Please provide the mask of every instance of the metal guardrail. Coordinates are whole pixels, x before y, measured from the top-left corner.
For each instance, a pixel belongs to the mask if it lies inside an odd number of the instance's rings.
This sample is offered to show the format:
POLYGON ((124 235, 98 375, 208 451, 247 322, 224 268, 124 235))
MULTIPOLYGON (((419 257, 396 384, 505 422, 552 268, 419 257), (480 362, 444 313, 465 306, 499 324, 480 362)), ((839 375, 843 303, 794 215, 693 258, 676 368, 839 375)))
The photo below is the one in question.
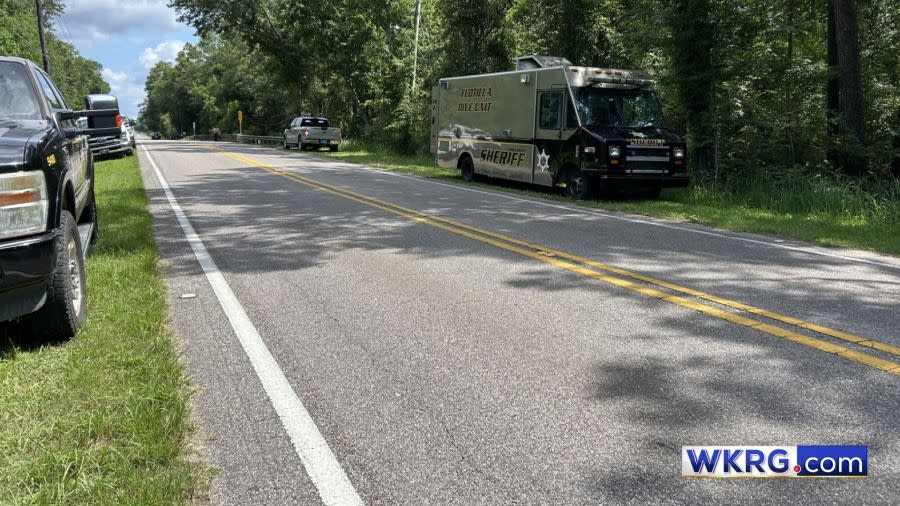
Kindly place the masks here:
MULTIPOLYGON (((260 136, 231 134, 221 134, 219 137, 219 141, 230 142, 234 142, 254 144, 281 144, 283 141, 283 137, 279 136, 260 136)), ((212 135, 195 135, 192 139, 203 141, 212 141, 214 140, 212 135)))

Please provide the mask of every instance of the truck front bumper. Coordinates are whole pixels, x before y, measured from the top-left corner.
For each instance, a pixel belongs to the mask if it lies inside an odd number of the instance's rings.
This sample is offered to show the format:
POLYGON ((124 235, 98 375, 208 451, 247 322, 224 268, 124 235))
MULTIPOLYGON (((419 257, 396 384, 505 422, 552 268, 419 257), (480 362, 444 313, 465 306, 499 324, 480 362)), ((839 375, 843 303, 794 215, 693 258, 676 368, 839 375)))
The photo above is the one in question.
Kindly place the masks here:
POLYGON ((689 185, 689 178, 686 172, 668 169, 664 170, 641 170, 621 169, 613 170, 600 166, 598 167, 587 167, 582 169, 585 174, 591 177, 602 186, 617 186, 621 187, 634 186, 639 186, 643 187, 654 186, 669 188, 678 187, 685 187, 689 185))
POLYGON ((55 231, 36 236, 0 241, 0 321, 5 321, 25 315, 35 311, 41 307, 45 301, 47 285, 54 272, 56 257, 54 242, 57 236, 55 231))
POLYGON ((94 157, 101 157, 124 153, 133 148, 132 147, 131 142, 120 137, 112 137, 108 138, 98 138, 91 141, 89 146, 94 157))
POLYGON ((597 177, 601 185, 620 186, 657 186, 665 188, 672 188, 687 187, 689 184, 689 179, 687 175, 676 174, 672 175, 612 175, 604 174, 597 177))

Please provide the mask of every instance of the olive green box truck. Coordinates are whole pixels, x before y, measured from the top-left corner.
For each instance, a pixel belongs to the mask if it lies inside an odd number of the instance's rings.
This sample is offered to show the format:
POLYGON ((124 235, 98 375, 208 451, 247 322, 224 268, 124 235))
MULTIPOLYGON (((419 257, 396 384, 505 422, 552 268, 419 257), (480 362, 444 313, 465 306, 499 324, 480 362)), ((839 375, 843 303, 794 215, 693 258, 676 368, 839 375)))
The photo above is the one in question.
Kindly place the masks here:
POLYGON ((516 70, 507 72, 444 78, 433 88, 431 148, 439 166, 459 170, 464 179, 469 180, 479 175, 551 187, 562 186, 574 199, 590 198, 598 188, 620 188, 655 197, 663 187, 682 187, 688 184, 685 142, 666 126, 651 78, 641 71, 574 66, 563 58, 538 55, 527 55, 516 59, 516 70))

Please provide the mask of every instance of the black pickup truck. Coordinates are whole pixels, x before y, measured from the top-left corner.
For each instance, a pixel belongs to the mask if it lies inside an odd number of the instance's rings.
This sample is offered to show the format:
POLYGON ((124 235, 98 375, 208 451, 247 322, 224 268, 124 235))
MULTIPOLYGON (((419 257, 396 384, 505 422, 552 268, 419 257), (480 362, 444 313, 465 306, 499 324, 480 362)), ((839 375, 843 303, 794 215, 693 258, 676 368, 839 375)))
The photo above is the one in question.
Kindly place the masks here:
POLYGON ((49 76, 32 62, 20 58, 0 57, 0 328, 16 325, 26 339, 65 339, 73 336, 84 323, 87 313, 87 295, 85 283, 85 259, 89 245, 98 239, 98 214, 94 196, 94 166, 87 138, 117 134, 121 128, 94 128, 94 121, 117 116, 118 110, 72 111, 49 76), (88 117, 88 128, 79 128, 75 122, 80 117, 88 117))

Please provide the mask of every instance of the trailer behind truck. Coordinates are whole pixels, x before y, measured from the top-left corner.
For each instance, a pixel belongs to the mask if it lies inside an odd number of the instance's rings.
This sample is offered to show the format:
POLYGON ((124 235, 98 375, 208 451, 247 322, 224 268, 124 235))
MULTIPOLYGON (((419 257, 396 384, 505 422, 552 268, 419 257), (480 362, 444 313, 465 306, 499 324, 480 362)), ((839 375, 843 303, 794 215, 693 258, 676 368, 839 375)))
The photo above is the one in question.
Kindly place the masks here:
POLYGON ((573 66, 565 58, 536 55, 516 58, 516 71, 444 78, 433 88, 431 149, 440 167, 459 169, 466 181, 480 175, 551 187, 561 186, 575 199, 589 198, 600 188, 621 188, 648 196, 658 196, 661 188, 687 186, 686 143, 666 126, 652 81, 643 71, 573 66))

